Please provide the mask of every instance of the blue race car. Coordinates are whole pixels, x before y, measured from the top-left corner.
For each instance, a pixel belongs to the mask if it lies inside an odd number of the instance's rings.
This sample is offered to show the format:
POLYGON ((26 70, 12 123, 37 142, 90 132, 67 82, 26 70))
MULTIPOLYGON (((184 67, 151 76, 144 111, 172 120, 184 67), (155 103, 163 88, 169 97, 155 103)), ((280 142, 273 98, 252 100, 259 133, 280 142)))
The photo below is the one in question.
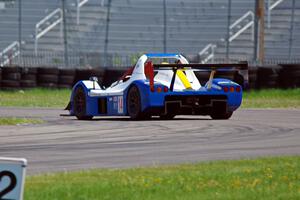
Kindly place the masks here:
POLYGON ((179 54, 145 54, 139 58, 135 66, 129 69, 119 80, 115 82, 109 87, 105 89, 99 85, 96 79, 84 80, 78 82, 73 87, 69 105, 70 115, 75 116, 80 120, 86 120, 91 119, 95 116, 130 116, 130 118, 135 120, 152 118, 150 116, 160 116, 161 119, 171 119, 178 115, 210 115, 212 119, 229 119, 237 108, 241 105, 242 99, 242 87, 238 84, 228 79, 214 78, 215 72, 221 70, 225 71, 232 70, 238 70, 246 83, 248 79, 248 67, 247 63, 237 64, 189 64, 186 58, 179 54), (205 85, 201 85, 195 74, 198 71, 210 71, 210 76, 205 85))

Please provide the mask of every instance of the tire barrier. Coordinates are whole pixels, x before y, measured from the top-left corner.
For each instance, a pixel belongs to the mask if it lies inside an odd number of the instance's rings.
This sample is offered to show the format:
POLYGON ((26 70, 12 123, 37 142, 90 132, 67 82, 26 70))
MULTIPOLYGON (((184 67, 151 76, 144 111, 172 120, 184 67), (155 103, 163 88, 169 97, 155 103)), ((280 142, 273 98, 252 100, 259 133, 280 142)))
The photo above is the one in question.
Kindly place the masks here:
POLYGON ((2 74, 1 87, 4 89, 11 89, 20 88, 21 72, 21 68, 19 67, 15 67, 16 66, 12 67, 3 67, 2 70, 2 74))
POLYGON ((74 83, 76 73, 76 69, 59 69, 58 84, 58 88, 72 88, 72 87, 74 83))
POLYGON ((73 85, 77 82, 81 80, 89 80, 90 77, 96 77, 98 78, 98 82, 101 86, 103 83, 103 78, 105 73, 105 69, 103 68, 94 68, 92 69, 77 69, 75 75, 73 85))
POLYGON ((292 64, 288 65, 281 65, 282 67, 282 69, 279 75, 279 83, 282 88, 295 88, 300 87, 300 64, 292 64))
POLYGON ((21 77, 20 86, 23 88, 33 88, 37 86, 37 68, 29 68, 25 67, 27 68, 22 68, 21 73, 21 77))
MULTIPOLYGON (((0 68, 0 87, 3 89, 8 89, 31 88, 35 87, 58 88, 72 88, 77 81, 82 80, 87 80, 93 76, 97 77, 100 85, 107 87, 120 78, 129 68, 125 67, 98 68, 82 69, 66 68, 62 69, 42 67, 38 68, 28 68, 30 67, 21 68, 16 66, 14 67, 4 67, 0 68)), ((260 66, 262 67, 249 66, 249 89, 280 88, 291 88, 300 87, 300 64, 289 64, 291 65, 271 66, 260 66)), ((236 71, 221 71, 216 73, 215 77, 222 78, 226 78, 234 81, 242 85, 243 80, 236 71)), ((201 85, 205 85, 209 78, 210 72, 206 71, 197 71, 195 73, 201 84, 201 85)))
POLYGON ((250 66, 249 69, 248 73, 249 75, 249 89, 257 89, 257 74, 258 68, 255 66, 250 66))
POLYGON ((1 88, 2 76, 2 68, 0 68, 0 86, 1 88))
POLYGON ((281 68, 280 66, 265 66, 263 67, 259 67, 257 73, 257 87, 258 89, 271 88, 278 88, 279 86, 279 75, 281 68))
POLYGON ((119 79, 129 68, 130 67, 125 67, 119 68, 113 67, 111 68, 106 68, 105 73, 103 80, 103 86, 107 87, 111 85, 111 84, 119 79))
POLYGON ((39 87, 52 88, 57 88, 58 84, 58 80, 59 70, 58 68, 50 68, 40 67, 39 69, 38 67, 37 84, 39 87))

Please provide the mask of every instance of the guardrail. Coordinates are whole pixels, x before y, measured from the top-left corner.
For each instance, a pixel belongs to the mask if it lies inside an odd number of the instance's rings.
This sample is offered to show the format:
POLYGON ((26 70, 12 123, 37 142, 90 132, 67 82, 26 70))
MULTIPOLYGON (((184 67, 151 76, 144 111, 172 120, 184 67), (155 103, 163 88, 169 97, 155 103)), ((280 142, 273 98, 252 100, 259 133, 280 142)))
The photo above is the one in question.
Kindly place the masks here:
POLYGON ((20 45, 18 41, 15 41, 7 47, 1 52, 0 53, 0 66, 2 67, 7 64, 11 62, 12 59, 20 55, 20 45))
POLYGON ((272 10, 276 7, 285 0, 274 0, 276 1, 272 0, 268 0, 267 5, 267 14, 268 28, 272 27, 271 26, 271 14, 272 10))
POLYGON ((211 43, 207 45, 203 50, 199 52, 200 60, 201 58, 201 63, 205 64, 206 63, 210 60, 212 60, 213 63, 214 61, 214 56, 215 48, 218 47, 214 44, 211 43), (204 55, 208 55, 204 58, 206 59, 202 59, 202 55, 203 57, 204 55))
POLYGON ((90 0, 77 0, 77 25, 79 25, 80 21, 80 8, 88 2, 90 0))
MULTIPOLYGON (((229 28, 230 29, 230 33, 229 42, 231 42, 248 29, 248 28, 252 27, 251 32, 251 39, 254 40, 254 23, 255 17, 253 12, 252 11, 248 11, 248 12, 231 24, 229 28), (234 32, 234 31, 236 27, 238 31, 234 32)), ((200 52, 199 51, 199 56, 207 55, 207 57, 200 62, 205 63, 206 63, 210 60, 212 60, 213 62, 215 54, 214 53, 217 46, 217 45, 210 43, 200 52)), ((223 39, 221 39, 221 41, 226 41, 223 39)))
POLYGON ((62 35, 62 28, 63 22, 62 17, 63 19, 63 14, 62 9, 58 8, 49 14, 36 24, 35 29, 35 54, 37 54, 38 46, 38 40, 47 33, 53 28, 60 23, 61 25, 60 29, 61 33, 61 37, 62 35))
POLYGON ((253 12, 251 11, 249 11, 246 13, 232 24, 230 27, 230 31, 234 30, 237 26, 239 28, 237 32, 233 34, 233 32, 231 32, 232 34, 229 39, 229 42, 231 42, 235 39, 245 31, 249 28, 252 27, 252 33, 251 31, 252 39, 253 41, 254 39, 254 23, 255 17, 253 12), (240 24, 244 22, 245 20, 250 22, 246 23, 242 28, 240 24))

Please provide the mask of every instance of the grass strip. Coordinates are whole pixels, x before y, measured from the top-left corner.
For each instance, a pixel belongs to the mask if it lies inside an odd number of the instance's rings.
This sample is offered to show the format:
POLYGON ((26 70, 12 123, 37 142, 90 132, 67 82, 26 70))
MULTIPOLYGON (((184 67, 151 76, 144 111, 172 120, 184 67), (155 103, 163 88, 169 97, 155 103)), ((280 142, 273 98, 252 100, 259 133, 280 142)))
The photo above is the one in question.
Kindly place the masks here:
POLYGON ((279 89, 273 89, 255 90, 244 92, 242 107, 243 108, 295 108, 299 109, 300 107, 300 88, 296 89, 285 89, 287 90, 279 89))
POLYGON ((44 122, 43 120, 37 119, 22 118, 8 117, 9 118, 0 117, 0 126, 7 125, 16 125, 33 124, 40 124, 44 122))
POLYGON ((64 108, 67 104, 69 100, 71 92, 71 90, 67 89, 49 89, 38 88, 34 89, 24 90, 4 91, 0 91, 0 106, 9 107, 35 107, 56 108, 64 108))
MULTIPOLYGON (((71 93, 71 90, 67 89, 43 89, 39 88, 37 89, 24 90, 14 91, 0 91, 0 106, 13 107, 35 107, 58 108, 63 108, 68 104, 71 93)), ((300 88, 298 89, 289 89, 285 90, 281 89, 273 89, 255 90, 244 92, 242 108, 295 108, 300 109, 300 88)))
POLYGON ((85 200, 99 200, 97 199, 114 200, 128 199, 135 200, 154 200, 176 199, 180 200, 211 199, 300 199, 300 156, 288 156, 286 157, 279 157, 263 158, 247 160, 221 161, 206 162, 197 164, 188 164, 168 166, 162 166, 143 168, 124 169, 120 170, 104 169, 86 171, 51 174, 42 175, 27 177, 25 191, 25 200, 51 200, 55 199, 64 200, 72 200, 76 199, 85 200))

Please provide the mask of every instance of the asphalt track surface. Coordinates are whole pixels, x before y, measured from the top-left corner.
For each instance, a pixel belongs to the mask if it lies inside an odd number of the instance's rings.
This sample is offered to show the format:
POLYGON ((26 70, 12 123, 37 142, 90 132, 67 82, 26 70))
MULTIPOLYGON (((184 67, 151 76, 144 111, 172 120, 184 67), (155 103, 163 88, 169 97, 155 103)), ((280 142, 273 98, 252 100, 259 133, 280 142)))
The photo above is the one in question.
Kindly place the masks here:
POLYGON ((300 155, 300 110, 237 110, 230 120, 212 120, 208 117, 203 116, 177 116, 174 120, 162 121, 155 119, 148 121, 131 121, 126 117, 100 117, 90 121, 79 121, 72 117, 62 117, 58 115, 67 112, 56 109, 35 109, 13 108, 0 108, 0 116, 27 117, 41 118, 47 121, 45 124, 35 125, 1 126, 0 131, 0 156, 11 157, 25 157, 29 160, 28 173, 33 174, 57 171, 74 170, 93 168, 122 168, 162 164, 185 163, 221 159, 235 159, 274 155, 300 155))

